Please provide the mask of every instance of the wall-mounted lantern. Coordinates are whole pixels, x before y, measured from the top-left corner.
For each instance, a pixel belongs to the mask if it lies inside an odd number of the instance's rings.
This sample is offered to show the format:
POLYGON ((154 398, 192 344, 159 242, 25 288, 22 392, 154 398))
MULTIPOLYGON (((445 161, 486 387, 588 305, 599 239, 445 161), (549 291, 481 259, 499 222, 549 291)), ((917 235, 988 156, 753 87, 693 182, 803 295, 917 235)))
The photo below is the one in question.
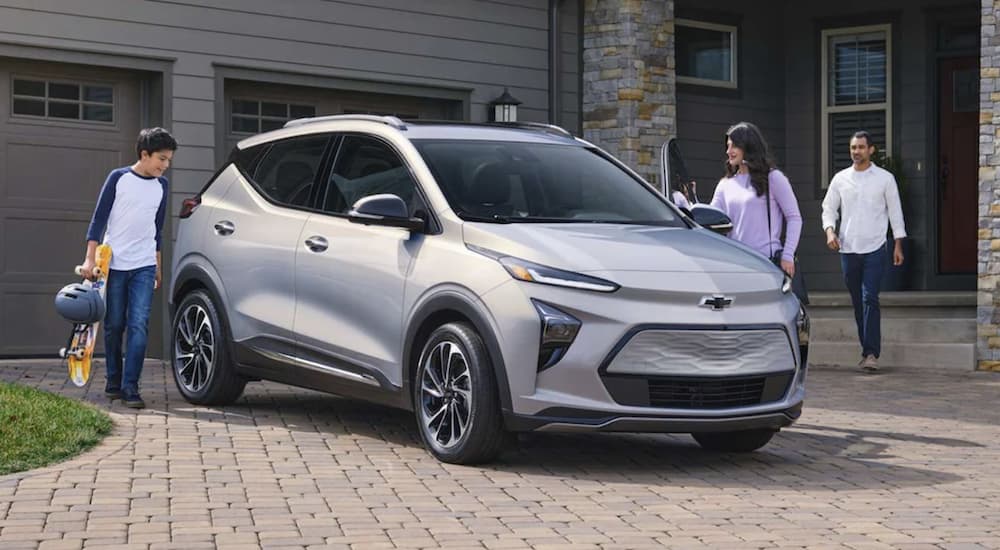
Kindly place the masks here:
POLYGON ((496 122, 517 122, 517 108, 522 102, 513 97, 506 87, 501 95, 490 102, 492 109, 492 120, 496 122))

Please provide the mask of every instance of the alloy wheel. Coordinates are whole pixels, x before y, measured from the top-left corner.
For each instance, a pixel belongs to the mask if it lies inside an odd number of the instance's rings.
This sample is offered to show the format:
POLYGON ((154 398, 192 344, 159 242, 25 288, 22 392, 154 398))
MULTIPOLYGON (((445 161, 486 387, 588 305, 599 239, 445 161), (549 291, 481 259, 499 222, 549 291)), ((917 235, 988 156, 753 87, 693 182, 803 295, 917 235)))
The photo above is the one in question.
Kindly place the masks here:
POLYGON ((472 387, 469 367, 467 358, 460 346, 450 341, 441 341, 425 356, 420 383, 421 389, 420 417, 427 440, 434 446, 440 449, 449 449, 458 444, 469 427, 470 415, 472 408, 472 387))
POLYGON ((197 393, 205 387, 214 368, 216 339, 208 312, 200 304, 190 304, 182 311, 175 330, 174 365, 178 380, 187 392, 197 393))

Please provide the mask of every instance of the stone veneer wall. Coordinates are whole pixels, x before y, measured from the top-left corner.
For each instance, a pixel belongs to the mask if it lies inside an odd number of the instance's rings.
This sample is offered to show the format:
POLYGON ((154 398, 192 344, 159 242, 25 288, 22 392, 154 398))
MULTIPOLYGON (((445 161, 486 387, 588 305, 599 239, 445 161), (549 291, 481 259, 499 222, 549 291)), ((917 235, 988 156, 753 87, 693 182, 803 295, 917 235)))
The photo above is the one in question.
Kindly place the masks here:
POLYGON ((652 184, 662 187, 659 175, 659 150, 666 139, 676 135, 676 92, 674 46, 674 0, 585 0, 584 10, 583 67, 583 122, 584 138, 614 155, 652 184))
POLYGON ((1000 107, 1000 36, 997 32, 997 24, 1000 19, 1000 0, 983 0, 981 16, 981 46, 979 170, 979 240, 976 361, 978 370, 1000 370, 1000 111, 995 107, 1000 107))

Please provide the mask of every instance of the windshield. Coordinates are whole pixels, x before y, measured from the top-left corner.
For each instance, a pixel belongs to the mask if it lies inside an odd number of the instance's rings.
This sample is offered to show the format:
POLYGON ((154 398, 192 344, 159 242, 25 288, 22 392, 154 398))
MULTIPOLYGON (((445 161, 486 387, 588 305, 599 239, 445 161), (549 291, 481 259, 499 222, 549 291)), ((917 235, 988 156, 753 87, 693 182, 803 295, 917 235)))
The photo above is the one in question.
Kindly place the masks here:
POLYGON ((501 223, 553 222, 572 223, 619 223, 687 227, 680 217, 661 197, 594 150, 585 147, 536 143, 454 140, 413 140, 414 144, 425 160, 453 210, 465 220, 501 223))

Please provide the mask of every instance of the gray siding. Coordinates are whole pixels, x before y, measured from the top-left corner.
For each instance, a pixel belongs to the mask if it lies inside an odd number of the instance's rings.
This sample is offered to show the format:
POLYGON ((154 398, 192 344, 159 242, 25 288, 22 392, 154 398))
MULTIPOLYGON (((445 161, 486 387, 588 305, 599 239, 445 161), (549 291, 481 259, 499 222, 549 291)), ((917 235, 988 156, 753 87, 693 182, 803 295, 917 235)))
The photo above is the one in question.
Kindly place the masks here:
MULTIPOLYGON (((960 0, 905 0, 821 2, 771 2, 772 9, 762 10, 756 2, 752 9, 744 2, 717 0, 677 0, 678 18, 687 8, 742 14, 740 94, 734 99, 682 88, 678 92, 678 135, 694 176, 700 183, 699 196, 708 201, 720 175, 723 152, 721 137, 729 124, 746 119, 760 125, 773 148, 780 168, 787 174, 793 184, 805 222, 798 254, 811 290, 844 289, 838 256, 827 250, 820 219, 823 190, 820 181, 820 63, 820 35, 821 29, 892 22, 894 95, 893 100, 894 152, 906 161, 908 188, 907 230, 911 238, 911 285, 917 289, 938 287, 942 284, 935 279, 932 252, 936 208, 928 191, 935 184, 927 179, 927 171, 936 161, 936 138, 930 136, 933 129, 933 44, 928 44, 928 34, 935 13, 928 9, 976 5, 960 0)), ((962 278, 949 284, 964 285, 962 278)), ((975 280, 968 277, 969 289, 975 280)))
MULTIPOLYGON (((467 95, 472 120, 486 120, 488 103, 506 87, 521 101, 521 119, 541 121, 548 120, 548 3, 544 0, 423 0, 419 3, 402 0, 302 0, 294 2, 263 0, 206 0, 139 2, 124 0, 3 0, 0 4, 0 41, 47 47, 173 59, 172 89, 165 90, 173 117, 166 121, 181 142, 172 173, 174 214, 185 196, 197 191, 216 167, 217 70, 218 66, 458 90, 467 95)), ((562 35, 562 122, 573 129, 578 124, 577 29, 572 19, 576 3, 567 3, 562 35)))

